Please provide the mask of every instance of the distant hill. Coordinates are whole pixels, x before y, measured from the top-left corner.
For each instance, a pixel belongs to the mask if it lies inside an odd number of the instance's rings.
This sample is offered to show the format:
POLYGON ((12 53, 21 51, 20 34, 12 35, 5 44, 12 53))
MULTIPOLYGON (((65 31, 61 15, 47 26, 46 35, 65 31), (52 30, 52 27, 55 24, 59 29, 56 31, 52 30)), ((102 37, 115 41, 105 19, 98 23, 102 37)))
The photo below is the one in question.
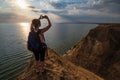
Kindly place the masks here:
POLYGON ((66 58, 75 64, 75 65, 84 67, 84 68, 88 69, 93 72, 101 76, 107 80, 120 80, 120 24, 101 24, 95 28, 91 30, 90 31, 87 36, 80 41, 76 46, 64 55, 64 58, 66 58))

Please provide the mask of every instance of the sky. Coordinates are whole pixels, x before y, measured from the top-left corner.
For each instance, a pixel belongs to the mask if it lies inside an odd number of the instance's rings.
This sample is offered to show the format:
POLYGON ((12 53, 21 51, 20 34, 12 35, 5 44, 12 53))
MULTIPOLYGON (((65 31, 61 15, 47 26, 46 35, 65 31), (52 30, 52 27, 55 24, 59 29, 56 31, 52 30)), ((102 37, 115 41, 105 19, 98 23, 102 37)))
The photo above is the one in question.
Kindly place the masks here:
POLYGON ((120 9, 119 11, 120 5, 120 0, 0 0, 0 22, 26 22, 30 21, 34 18, 37 18, 41 15, 48 15, 48 16, 53 23, 72 23, 89 22, 100 22, 104 23, 108 22, 113 23, 120 23, 120 9))

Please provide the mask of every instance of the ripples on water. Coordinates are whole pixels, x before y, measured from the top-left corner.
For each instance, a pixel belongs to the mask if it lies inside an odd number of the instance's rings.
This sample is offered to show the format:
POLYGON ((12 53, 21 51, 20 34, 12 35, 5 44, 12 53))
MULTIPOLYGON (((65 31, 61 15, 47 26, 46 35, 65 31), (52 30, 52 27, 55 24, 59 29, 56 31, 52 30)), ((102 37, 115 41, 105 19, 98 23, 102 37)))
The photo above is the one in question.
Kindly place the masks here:
POLYGON ((31 53, 28 52, 26 48, 26 41, 28 32, 27 29, 29 27, 25 26, 21 26, 20 24, 0 24, 0 38, 1 36, 0 41, 0 80, 14 80, 14 78, 20 74, 23 70, 25 67, 25 65, 30 58, 31 57, 31 53))
POLYGON ((8 79, 6 80, 10 79, 12 80, 12 79, 22 72, 22 71, 25 66, 26 60, 27 60, 32 56, 29 54, 25 55, 27 54, 23 54, 26 52, 21 52, 19 53, 14 55, 3 57, 2 58, 0 57, 1 59, 0 60, 1 63, 0 64, 1 65, 0 68, 0 79, 4 80, 8 79))
MULTIPOLYGON (((29 25, 26 23, 14 24, 10 24, 0 23, 0 80, 14 80, 16 76, 17 76, 22 72, 25 67, 25 65, 28 61, 32 55, 33 54, 29 52, 26 47, 27 36, 29 31, 29 25)), ((60 24, 54 24, 51 29, 47 32, 45 34, 46 39, 48 46, 52 48, 58 52, 62 54, 75 44, 77 43, 80 38, 87 34, 88 30, 95 27, 97 25, 93 24, 60 24)))

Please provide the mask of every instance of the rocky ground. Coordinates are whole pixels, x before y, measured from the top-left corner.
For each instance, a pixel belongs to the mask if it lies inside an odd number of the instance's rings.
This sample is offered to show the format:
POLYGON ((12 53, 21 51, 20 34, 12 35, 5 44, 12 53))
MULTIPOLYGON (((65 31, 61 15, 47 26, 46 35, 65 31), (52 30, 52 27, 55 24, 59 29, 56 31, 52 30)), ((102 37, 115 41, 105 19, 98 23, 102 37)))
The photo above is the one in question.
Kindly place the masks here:
POLYGON ((46 64, 46 68, 45 72, 41 73, 36 73, 34 69, 35 61, 33 56, 30 61, 27 65, 26 68, 22 74, 15 79, 18 80, 103 80, 103 79, 91 72, 84 69, 80 67, 75 66, 74 64, 60 56, 55 52, 51 49, 48 49, 48 55, 49 53, 48 57, 49 56, 46 60, 45 62, 46 64))

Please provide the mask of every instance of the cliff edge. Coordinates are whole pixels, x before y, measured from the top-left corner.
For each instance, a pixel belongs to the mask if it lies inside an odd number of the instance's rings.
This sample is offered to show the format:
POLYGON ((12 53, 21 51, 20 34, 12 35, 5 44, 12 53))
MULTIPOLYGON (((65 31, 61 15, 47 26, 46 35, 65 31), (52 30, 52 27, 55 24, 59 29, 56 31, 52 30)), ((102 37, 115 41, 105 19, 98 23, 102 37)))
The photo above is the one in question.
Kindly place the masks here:
POLYGON ((26 68, 23 73, 16 78, 16 80, 103 80, 103 79, 93 73, 86 70, 80 67, 75 66, 75 65, 67 60, 60 56, 55 52, 51 49, 48 49, 48 54, 49 58, 47 58, 45 62, 46 64, 46 68, 45 72, 37 74, 34 70, 35 60, 33 56, 30 61, 27 65, 26 68))
POLYGON ((101 76, 107 80, 120 80, 120 24, 102 24, 91 30, 90 31, 87 36, 80 41, 77 45, 64 55, 64 58, 66 58, 72 62, 76 65, 81 66, 101 76))

